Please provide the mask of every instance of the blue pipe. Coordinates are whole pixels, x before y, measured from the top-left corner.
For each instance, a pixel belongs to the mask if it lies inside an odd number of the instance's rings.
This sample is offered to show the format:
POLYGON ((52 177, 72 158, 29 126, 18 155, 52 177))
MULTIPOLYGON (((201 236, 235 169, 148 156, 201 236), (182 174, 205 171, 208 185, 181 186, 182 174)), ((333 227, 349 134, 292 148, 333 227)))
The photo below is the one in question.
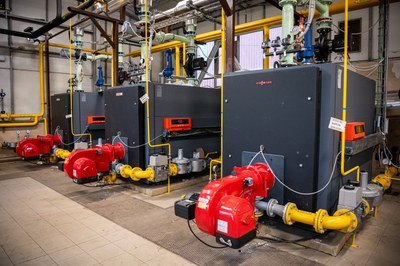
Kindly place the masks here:
MULTIPOLYGON (((164 69, 162 73, 165 78, 171 78, 173 74, 174 70, 172 60, 172 49, 168 49, 166 52, 167 65, 165 69, 164 69)), ((179 58, 175 59, 178 60, 179 60, 179 58)))
POLYGON ((102 67, 101 64, 98 68, 98 80, 96 81, 96 85, 98 88, 98 89, 102 90, 104 85, 104 80, 102 67))
POLYGON ((299 61, 304 60, 303 63, 309 63, 311 58, 314 56, 314 49, 312 43, 312 27, 310 26, 307 32, 304 37, 304 50, 296 54, 299 61))

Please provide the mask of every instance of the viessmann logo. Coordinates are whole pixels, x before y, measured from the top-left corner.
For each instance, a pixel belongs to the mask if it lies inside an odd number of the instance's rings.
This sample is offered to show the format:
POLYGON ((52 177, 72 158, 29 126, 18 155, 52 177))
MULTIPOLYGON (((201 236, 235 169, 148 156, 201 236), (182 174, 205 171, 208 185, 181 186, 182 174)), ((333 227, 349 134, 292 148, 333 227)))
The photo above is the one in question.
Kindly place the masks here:
POLYGON ((272 81, 260 81, 256 82, 256 85, 264 86, 265 85, 271 85, 272 83, 272 81))

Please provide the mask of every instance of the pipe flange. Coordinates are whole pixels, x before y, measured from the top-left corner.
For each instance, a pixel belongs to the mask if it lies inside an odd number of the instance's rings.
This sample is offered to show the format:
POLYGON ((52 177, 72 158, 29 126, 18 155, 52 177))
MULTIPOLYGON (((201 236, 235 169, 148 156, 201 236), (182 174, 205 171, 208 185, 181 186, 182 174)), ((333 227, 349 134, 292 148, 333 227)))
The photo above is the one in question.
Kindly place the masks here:
POLYGON ((357 227, 358 225, 358 221, 357 217, 353 212, 346 209, 340 209, 336 211, 333 216, 339 216, 346 215, 349 217, 350 221, 349 225, 347 228, 343 228, 342 230, 339 230, 344 233, 350 233, 354 231, 357 227))
POLYGON ((273 206, 276 204, 278 204, 278 200, 274 199, 270 199, 267 204, 267 207, 265 211, 266 211, 267 216, 271 217, 275 217, 275 213, 273 211, 273 206))
POLYGON ((370 205, 367 200, 363 198, 362 200, 363 204, 363 207, 364 213, 362 217, 364 218, 365 217, 369 214, 371 210, 370 205))
POLYGON ((324 4, 331 5, 333 1, 331 0, 319 0, 320 3, 324 4))
POLYGON ((178 173, 178 166, 176 164, 172 163, 171 164, 170 162, 169 167, 170 176, 176 176, 178 173))
POLYGON ((297 5, 297 1, 295 0, 280 0, 279 3, 280 6, 283 7, 283 5, 289 4, 293 4, 291 5, 295 6, 297 5))
POLYGON ((315 216, 314 225, 313 224, 314 230, 318 233, 324 234, 323 233, 325 232, 325 228, 323 226, 323 221, 325 216, 328 216, 328 212, 326 210, 322 209, 318 210, 315 216))
POLYGON ((283 211, 284 215, 282 217, 284 223, 290 225, 291 225, 295 222, 291 221, 291 211, 297 211, 297 207, 295 203, 287 203, 283 211))
POLYGON ((130 174, 129 174, 132 169, 133 168, 129 165, 122 165, 124 166, 120 167, 119 174, 124 178, 130 178, 130 174))

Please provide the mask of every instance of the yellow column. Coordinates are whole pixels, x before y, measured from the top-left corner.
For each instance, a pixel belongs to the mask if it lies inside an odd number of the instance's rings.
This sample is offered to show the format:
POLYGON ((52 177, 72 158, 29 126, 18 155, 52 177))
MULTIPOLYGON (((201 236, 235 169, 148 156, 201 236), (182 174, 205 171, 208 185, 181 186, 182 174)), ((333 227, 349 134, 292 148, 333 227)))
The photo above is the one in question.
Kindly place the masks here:
MULTIPOLYGON (((269 38, 269 27, 265 26, 264 25, 263 32, 264 41, 267 41, 269 38)), ((267 57, 264 57, 263 62, 263 69, 269 69, 269 57, 265 56, 267 57)))

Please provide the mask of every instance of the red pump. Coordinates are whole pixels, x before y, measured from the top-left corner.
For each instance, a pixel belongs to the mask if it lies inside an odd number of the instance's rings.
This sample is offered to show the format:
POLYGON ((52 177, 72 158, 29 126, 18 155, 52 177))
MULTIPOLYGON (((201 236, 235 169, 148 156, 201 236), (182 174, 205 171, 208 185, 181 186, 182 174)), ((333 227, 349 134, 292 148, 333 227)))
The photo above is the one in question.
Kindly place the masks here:
POLYGON ((16 148, 16 153, 23 159, 35 159, 43 155, 47 155, 51 154, 51 149, 53 146, 57 146, 62 143, 59 135, 52 135, 50 134, 46 136, 42 136, 38 135, 37 138, 28 138, 20 141, 16 148))
POLYGON ((202 231, 216 237, 217 242, 227 245, 233 248, 239 248, 251 240, 256 237, 256 221, 254 211, 255 197, 259 196, 264 198, 267 197, 269 189, 273 188, 274 182, 274 177, 270 168, 264 164, 254 164, 254 165, 240 168, 236 167, 234 169, 237 173, 236 177, 231 175, 211 182, 204 188, 200 194, 196 204, 195 217, 198 228, 202 231))
POLYGON ((116 160, 123 159, 124 157, 124 147, 119 143, 113 145, 109 144, 105 144, 90 149, 73 151, 66 159, 63 167, 66 174, 76 183, 83 183, 92 181, 97 178, 98 173, 106 172, 110 172, 111 163, 116 160))

